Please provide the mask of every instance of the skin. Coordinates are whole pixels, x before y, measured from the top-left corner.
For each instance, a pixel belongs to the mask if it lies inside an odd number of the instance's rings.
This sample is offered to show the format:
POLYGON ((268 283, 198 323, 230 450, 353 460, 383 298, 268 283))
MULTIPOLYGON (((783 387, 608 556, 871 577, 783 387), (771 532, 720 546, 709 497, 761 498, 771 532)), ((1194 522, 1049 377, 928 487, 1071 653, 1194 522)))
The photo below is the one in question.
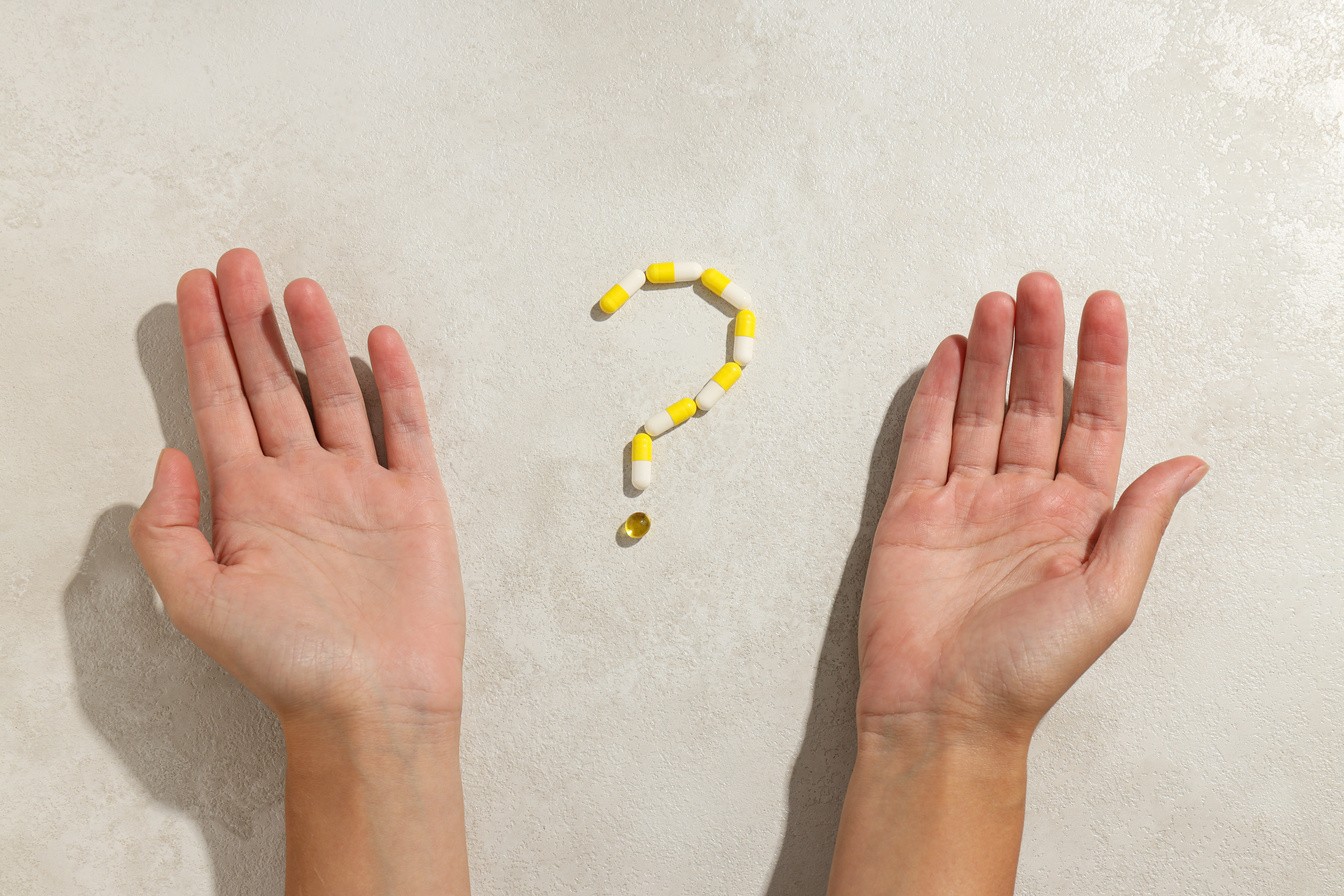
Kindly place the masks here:
POLYGON ((1125 431, 1127 331, 1123 303, 1112 291, 1092 294, 1082 313, 1072 411, 1062 445, 1064 312, 1059 284, 1039 271, 1022 278, 1015 297, 992 292, 978 303, 969 337, 948 336, 933 353, 909 410, 890 495, 875 536, 859 619, 858 755, 845 801, 830 879, 830 896, 881 894, 1008 894, 1013 888, 1024 814, 1027 752, 1033 731, 1047 711, 1133 620, 1163 533, 1177 502, 1209 469, 1201 459, 1185 455, 1153 466, 1114 501, 1125 431))
POLYGON ((455 538, 416 372, 402 340, 391 327, 377 327, 368 336, 369 357, 383 408, 388 467, 378 464, 363 398, 332 308, 317 282, 296 279, 283 292, 286 311, 309 378, 314 413, 310 418, 283 341, 259 260, 249 249, 233 249, 220 258, 215 273, 201 268, 184 274, 176 290, 190 396, 212 496, 213 546, 199 531, 200 497, 189 458, 171 448, 160 455, 152 490, 130 524, 131 539, 174 625, 271 707, 283 725, 286 753, 287 894, 466 894, 469 890, 458 752, 465 614, 455 538))
MULTIPOLYGON (((464 893, 469 892, 458 747, 462 704, 461 668, 465 615, 455 540, 414 367, 398 334, 384 326, 369 333, 369 354, 384 411, 388 468, 378 465, 361 394, 330 304, 316 282, 296 279, 285 291, 285 306, 308 374, 315 414, 308 416, 256 255, 235 248, 211 271, 191 270, 179 283, 178 300, 191 400, 213 499, 214 545, 199 532, 200 497, 189 460, 176 450, 162 452, 149 496, 131 522, 131 538, 175 625, 274 709, 286 739, 287 894, 464 893)), ((1061 448, 1063 309, 1059 287, 1048 274, 1023 277, 1016 298, 992 292, 978 306, 969 339, 951 336, 935 350, 910 409, 889 501, 876 535, 860 617, 859 749, 837 837, 831 894, 1011 893, 1025 801, 1027 747, 1040 718, 1131 622, 1175 502, 1208 470, 1199 458, 1179 457, 1149 469, 1112 506, 1124 437, 1126 332, 1123 305, 1112 292, 1095 293, 1084 308, 1070 424, 1061 448)))

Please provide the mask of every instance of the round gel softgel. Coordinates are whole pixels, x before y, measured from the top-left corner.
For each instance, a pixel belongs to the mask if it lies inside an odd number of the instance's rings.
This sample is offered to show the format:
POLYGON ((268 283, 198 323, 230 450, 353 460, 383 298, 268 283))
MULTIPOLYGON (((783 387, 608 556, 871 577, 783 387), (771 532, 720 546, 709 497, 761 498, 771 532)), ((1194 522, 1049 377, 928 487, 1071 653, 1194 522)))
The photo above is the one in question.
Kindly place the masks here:
POLYGON ((630 515, 625 522, 623 526, 623 530, 627 536, 633 539, 639 539, 648 533, 651 525, 651 521, 647 514, 641 512, 637 512, 630 515))

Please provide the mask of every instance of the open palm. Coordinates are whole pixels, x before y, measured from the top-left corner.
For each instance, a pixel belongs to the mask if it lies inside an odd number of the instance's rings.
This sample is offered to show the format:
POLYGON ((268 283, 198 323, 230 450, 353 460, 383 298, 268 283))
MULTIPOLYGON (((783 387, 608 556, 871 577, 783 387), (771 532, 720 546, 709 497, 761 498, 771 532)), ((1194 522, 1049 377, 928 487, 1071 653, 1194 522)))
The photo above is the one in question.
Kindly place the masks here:
POLYGON ((379 465, 361 393, 333 312, 319 285, 308 279, 292 282, 284 294, 290 322, 309 375, 315 430, 280 334, 259 261, 249 250, 233 250, 220 258, 217 277, 207 270, 191 271, 179 282, 178 304, 192 406, 212 492, 213 548, 197 528, 200 498, 189 460, 180 451, 163 452, 152 491, 131 523, 133 541, 175 625, 281 715, 413 712, 450 717, 460 713, 464 610, 452 521, 432 448, 424 404, 412 363, 397 333, 384 326, 369 335, 370 361, 383 405, 388 467, 379 465))
POLYGON ((1039 719, 1132 621, 1160 541, 1177 501, 1208 469, 1197 457, 1180 457, 1155 466, 1134 482, 1112 510, 1125 432, 1127 333, 1123 305, 1113 292, 1091 295, 1082 314, 1073 403, 1062 445, 1064 320, 1061 289, 1049 274, 1033 273, 1021 279, 1016 302, 1005 293, 989 293, 978 304, 969 337, 951 336, 937 348, 921 380, 907 418, 890 496, 877 530, 860 614, 859 639, 861 681, 858 708, 861 730, 883 736, 909 719, 934 720, 952 730, 989 730, 1029 736, 1039 719))

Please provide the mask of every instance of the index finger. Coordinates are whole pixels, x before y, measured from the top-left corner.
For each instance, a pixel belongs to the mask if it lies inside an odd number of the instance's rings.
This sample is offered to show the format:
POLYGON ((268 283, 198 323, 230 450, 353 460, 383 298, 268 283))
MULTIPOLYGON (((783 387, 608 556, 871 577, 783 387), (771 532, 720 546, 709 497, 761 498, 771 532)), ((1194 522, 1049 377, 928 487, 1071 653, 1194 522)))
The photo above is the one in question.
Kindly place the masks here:
POLYGON ((899 448, 892 486, 893 494, 900 488, 941 487, 947 483, 953 434, 954 416, 967 350, 967 339, 958 334, 944 339, 936 349, 920 380, 908 411, 899 448))
POLYGON ((252 415, 242 384, 223 316, 215 277, 208 269, 195 269, 182 276, 177 287, 178 316, 187 369, 189 398, 207 471, 211 474, 222 465, 240 457, 260 454, 260 447, 252 415))

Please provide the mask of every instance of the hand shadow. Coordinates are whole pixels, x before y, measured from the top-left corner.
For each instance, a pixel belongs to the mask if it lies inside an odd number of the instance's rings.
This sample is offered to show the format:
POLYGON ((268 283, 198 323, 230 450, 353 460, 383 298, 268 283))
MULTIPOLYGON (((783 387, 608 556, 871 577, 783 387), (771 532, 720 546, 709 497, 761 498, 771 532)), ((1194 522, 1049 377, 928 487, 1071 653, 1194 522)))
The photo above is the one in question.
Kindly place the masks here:
MULTIPOLYGON (((874 533, 886 502, 895 469, 902 431, 924 367, 918 368, 897 389, 876 437, 858 530, 842 572, 820 653, 808 721, 789 782, 788 816, 777 860, 765 896, 824 896, 843 802, 856 751, 857 735, 854 715, 858 689, 857 634, 858 615, 874 533)), ((1072 395, 1071 380, 1064 378, 1064 421, 1068 420, 1072 395)))
MULTIPOLYGON (((81 565, 65 590, 64 608, 80 704, 86 715, 153 799, 186 815, 198 824, 212 862, 215 896, 247 896, 284 891, 283 734, 270 710, 172 626, 131 546, 126 529, 135 507, 121 503, 104 511, 95 522, 81 565)), ((202 491, 202 528, 209 536, 209 494, 186 386, 186 371, 175 306, 164 303, 148 311, 137 328, 137 353, 153 394, 166 445, 183 450, 193 462, 202 491)), ((367 363, 352 359, 369 407, 380 461, 385 458, 381 429, 381 410, 367 363)))
POLYGON ((155 592, 129 542, 127 527, 135 508, 122 503, 103 512, 95 523, 82 563, 65 591, 64 606, 80 706, 151 798, 191 818, 198 825, 213 866, 215 896, 243 896, 282 892, 284 879, 283 794, 284 768, 283 738, 276 718, 260 701, 180 633, 156 605, 155 592))
POLYGON ((922 372, 922 367, 910 375, 897 390, 877 434, 857 533, 843 569, 820 652, 808 721, 790 779, 787 820, 779 855, 765 896, 821 896, 826 890, 831 859, 845 792, 855 756, 857 739, 854 712, 858 689, 857 619, 873 536, 887 498, 904 423, 922 372))

